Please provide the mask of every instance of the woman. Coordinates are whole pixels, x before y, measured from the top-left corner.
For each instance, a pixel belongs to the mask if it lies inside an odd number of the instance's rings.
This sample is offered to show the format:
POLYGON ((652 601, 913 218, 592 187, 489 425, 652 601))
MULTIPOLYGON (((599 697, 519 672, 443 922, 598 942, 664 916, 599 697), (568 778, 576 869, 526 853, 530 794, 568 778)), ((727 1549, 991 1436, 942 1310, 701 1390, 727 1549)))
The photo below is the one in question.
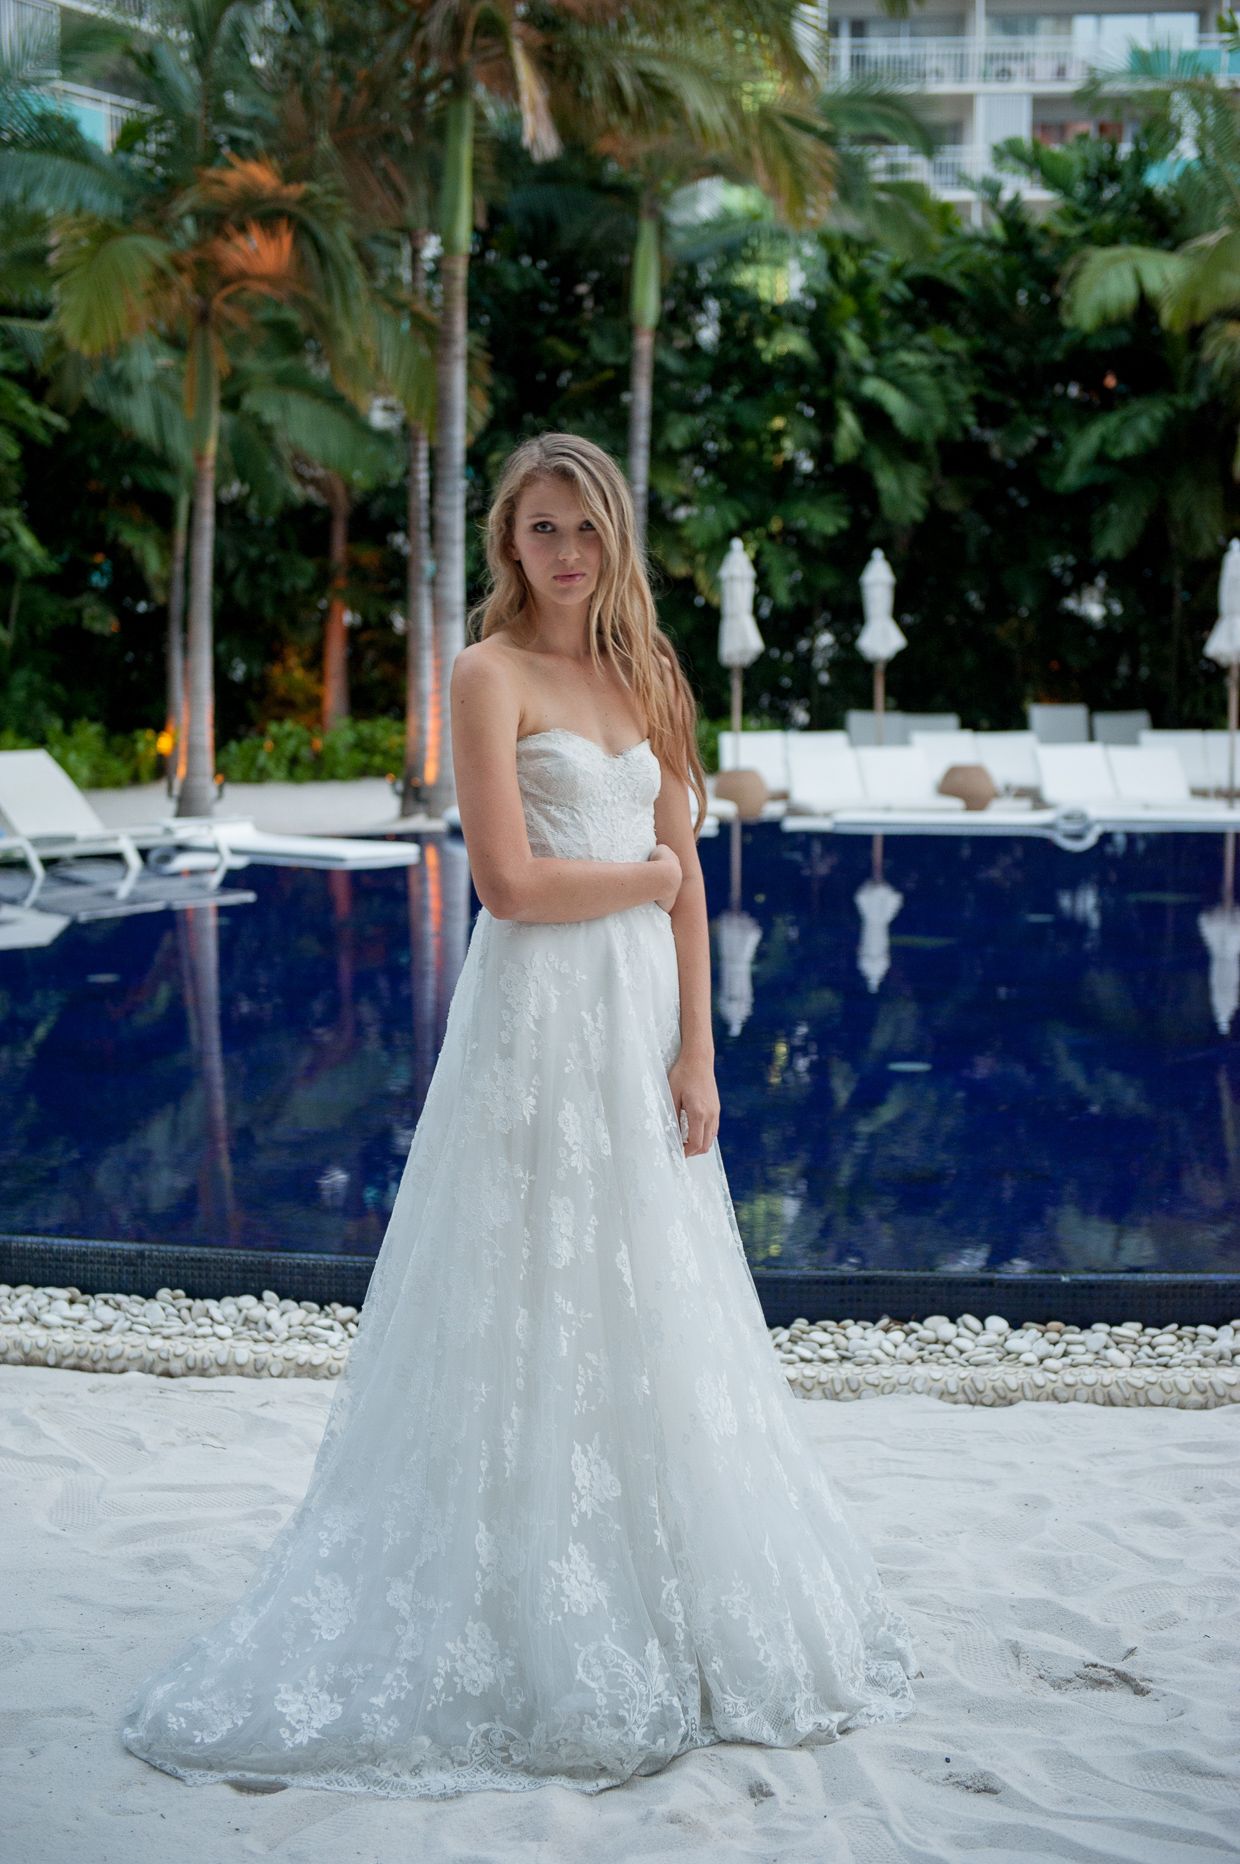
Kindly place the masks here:
POLYGON ((445 1035, 351 1352, 304 1497, 231 1616, 186 1646, 129 1704, 122 1739, 135 1753, 183 1779, 268 1788, 294 1784, 418 1797, 557 1784, 597 1792, 705 1744, 729 1739, 787 1747, 911 1713, 912 1649, 905 1621, 887 1604, 874 1566, 804 1446, 747 1267, 716 1139, 706 911, 688 795, 705 809, 690 690, 654 615, 624 478, 605 452, 576 436, 550 434, 520 446, 504 470, 487 526, 492 589, 451 678, 451 720, 462 826, 481 907, 450 1008, 445 1035))

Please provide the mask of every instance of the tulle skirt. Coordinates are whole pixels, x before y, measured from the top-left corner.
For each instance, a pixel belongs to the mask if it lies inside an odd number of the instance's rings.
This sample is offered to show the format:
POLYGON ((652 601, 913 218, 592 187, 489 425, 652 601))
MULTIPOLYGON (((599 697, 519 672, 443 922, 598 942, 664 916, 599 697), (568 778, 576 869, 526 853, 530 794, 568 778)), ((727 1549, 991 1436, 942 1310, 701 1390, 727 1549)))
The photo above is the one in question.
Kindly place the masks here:
POLYGON ((446 1031, 344 1375, 337 1386, 306 1493, 228 1614, 185 1644, 128 1702, 121 1737, 133 1753, 186 1781, 318 1787, 437 1798, 476 1788, 527 1789, 551 1782, 592 1792, 659 1769, 679 1753, 720 1740, 793 1747, 910 1714, 915 1661, 906 1622, 887 1601, 872 1559, 808 1449, 760 1310, 718 1150, 685 1158, 666 1072, 680 1045, 676 953, 669 915, 651 904, 582 923, 524 926, 479 912, 449 1010, 446 1031))

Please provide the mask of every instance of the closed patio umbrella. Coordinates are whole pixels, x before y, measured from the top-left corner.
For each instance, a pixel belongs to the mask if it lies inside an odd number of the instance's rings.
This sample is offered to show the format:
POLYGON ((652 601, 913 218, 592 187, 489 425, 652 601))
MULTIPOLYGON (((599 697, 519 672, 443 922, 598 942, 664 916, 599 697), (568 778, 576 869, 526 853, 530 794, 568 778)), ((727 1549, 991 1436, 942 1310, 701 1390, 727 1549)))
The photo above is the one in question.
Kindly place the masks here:
POLYGON ((742 672, 761 653, 764 643, 754 618, 753 605, 756 581, 754 569, 740 538, 733 538, 720 569, 721 611, 718 645, 718 659, 731 673, 732 733, 740 734, 742 714, 742 672))
POLYGON ((1236 747, 1238 714, 1240 710, 1240 539, 1232 539, 1224 556, 1219 583, 1218 618, 1205 644, 1205 653, 1226 669, 1228 674, 1228 798, 1234 802, 1236 787, 1236 747))
POLYGON ((865 622, 857 641, 858 650, 874 665, 874 706, 876 743, 882 744, 882 723, 885 706, 885 666, 908 642, 893 617, 895 577, 890 565, 881 549, 875 549, 860 580, 865 622))

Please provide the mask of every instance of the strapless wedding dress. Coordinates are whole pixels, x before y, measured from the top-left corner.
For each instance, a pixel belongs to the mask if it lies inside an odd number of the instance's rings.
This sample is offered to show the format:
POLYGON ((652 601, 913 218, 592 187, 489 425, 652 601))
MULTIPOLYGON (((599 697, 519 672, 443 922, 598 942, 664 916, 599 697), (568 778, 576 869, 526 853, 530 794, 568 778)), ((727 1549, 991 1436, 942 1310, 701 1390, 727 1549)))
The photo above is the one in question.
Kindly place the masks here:
MULTIPOLYGON (((184 1645, 128 1702, 121 1737, 135 1754, 182 1779, 442 1797, 481 1787, 520 1791, 551 1782, 590 1793, 656 1770, 684 1751, 723 1740, 792 1747, 911 1714, 915 1662, 908 1628, 801 1434, 797 1406, 774 1356, 735 1219, 719 1149, 685 1158, 666 1072, 679 1046, 678 976, 671 919, 649 903, 576 924, 516 924, 479 911, 449 1010, 444 1038, 344 1375, 336 1388, 307 1490, 228 1616, 184 1645)), ((635 861, 652 852, 660 767, 647 741, 614 756, 581 735, 557 728, 518 741, 518 773, 531 849, 536 855, 635 861)))

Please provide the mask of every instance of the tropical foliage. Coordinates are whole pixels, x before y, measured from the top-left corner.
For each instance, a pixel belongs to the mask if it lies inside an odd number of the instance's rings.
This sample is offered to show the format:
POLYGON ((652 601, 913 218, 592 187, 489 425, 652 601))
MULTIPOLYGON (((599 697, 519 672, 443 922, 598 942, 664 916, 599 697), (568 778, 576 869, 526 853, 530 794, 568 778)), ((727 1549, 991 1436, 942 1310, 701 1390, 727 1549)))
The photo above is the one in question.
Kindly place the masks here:
POLYGON ((32 81, 47 50, 9 46, 0 72, 0 727, 36 740, 93 744, 101 768, 165 724, 179 740, 182 808, 208 807, 214 774, 322 774, 328 762, 400 775, 407 804, 443 798, 446 677, 481 570, 476 528, 498 463, 515 440, 550 425, 590 433, 648 480, 648 535, 664 615, 712 718, 727 691, 714 655, 718 565, 733 534, 754 554, 767 650, 745 681, 754 716, 829 726, 867 694, 856 577, 875 543, 893 560, 908 648, 891 672, 895 701, 1015 726, 1030 698, 1147 706, 1160 723, 1213 723, 1219 682, 1202 660, 1218 552, 1238 520, 1240 141, 1233 93, 1188 67, 1137 73, 1147 128, 1129 151, 1099 140, 1007 152, 1053 199, 1036 215, 995 188, 981 229, 911 188, 875 184, 859 141, 918 135, 896 103, 869 95, 818 95, 784 0, 737 10, 626 5, 377 7, 365 25, 333 0, 295 0, 276 16, 248 0, 179 0, 181 31, 150 42, 97 20, 66 36, 59 57, 123 61, 138 109, 107 156, 40 100, 32 81))

